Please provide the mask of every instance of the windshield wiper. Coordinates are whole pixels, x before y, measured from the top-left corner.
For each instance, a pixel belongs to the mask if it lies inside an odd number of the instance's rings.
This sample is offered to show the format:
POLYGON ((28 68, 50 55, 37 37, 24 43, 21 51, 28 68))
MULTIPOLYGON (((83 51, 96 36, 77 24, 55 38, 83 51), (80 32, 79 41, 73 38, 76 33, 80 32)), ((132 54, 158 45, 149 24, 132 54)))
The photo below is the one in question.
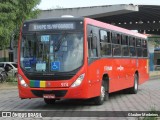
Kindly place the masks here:
POLYGON ((58 51, 64 39, 62 39, 68 35, 66 34, 68 33, 64 32, 60 39, 59 39, 57 43, 56 43, 54 48, 55 52, 58 51))

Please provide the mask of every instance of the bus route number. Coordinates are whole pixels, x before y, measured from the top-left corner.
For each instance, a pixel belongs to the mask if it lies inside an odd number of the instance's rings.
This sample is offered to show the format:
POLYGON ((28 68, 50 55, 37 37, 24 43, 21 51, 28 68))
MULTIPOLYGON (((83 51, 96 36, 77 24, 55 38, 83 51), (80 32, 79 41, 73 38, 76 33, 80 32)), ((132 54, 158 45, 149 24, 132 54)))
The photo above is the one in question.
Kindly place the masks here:
POLYGON ((68 83, 61 83, 61 87, 68 87, 69 86, 68 83))

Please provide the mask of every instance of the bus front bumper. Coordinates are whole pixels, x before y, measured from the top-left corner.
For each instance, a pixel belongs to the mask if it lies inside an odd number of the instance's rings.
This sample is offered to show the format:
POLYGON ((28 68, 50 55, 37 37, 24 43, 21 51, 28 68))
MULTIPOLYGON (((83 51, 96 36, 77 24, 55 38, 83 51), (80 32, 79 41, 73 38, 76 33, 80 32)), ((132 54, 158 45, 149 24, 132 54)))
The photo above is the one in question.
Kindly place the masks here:
POLYGON ((23 99, 32 98, 43 98, 45 94, 46 95, 52 95, 56 98, 55 99, 63 98, 70 99, 85 99, 89 98, 87 91, 88 91, 87 88, 88 87, 82 88, 81 86, 73 88, 32 88, 28 87, 26 88, 22 86, 19 85, 19 97, 23 99))

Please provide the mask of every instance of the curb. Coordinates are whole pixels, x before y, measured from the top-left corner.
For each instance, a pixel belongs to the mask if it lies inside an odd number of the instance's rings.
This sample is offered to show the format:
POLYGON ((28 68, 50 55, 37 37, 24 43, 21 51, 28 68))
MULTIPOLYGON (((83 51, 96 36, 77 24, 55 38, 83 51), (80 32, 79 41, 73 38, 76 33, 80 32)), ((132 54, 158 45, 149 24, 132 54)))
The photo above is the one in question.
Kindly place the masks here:
POLYGON ((149 74, 150 80, 156 79, 160 79, 160 71, 150 71, 149 74))
POLYGON ((160 76, 150 76, 149 80, 160 79, 160 76))
POLYGON ((160 76, 160 71, 150 71, 149 74, 150 77, 155 76, 160 76))

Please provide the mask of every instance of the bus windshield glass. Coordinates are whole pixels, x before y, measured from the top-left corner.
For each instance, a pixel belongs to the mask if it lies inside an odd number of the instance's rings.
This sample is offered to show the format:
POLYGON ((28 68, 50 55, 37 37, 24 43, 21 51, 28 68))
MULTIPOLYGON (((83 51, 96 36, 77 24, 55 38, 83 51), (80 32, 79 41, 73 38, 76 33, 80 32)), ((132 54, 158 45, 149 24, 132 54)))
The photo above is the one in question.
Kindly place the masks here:
POLYGON ((63 32, 64 33, 41 34, 43 33, 37 34, 24 34, 22 35, 21 46, 20 60, 21 66, 25 71, 30 72, 69 72, 74 70, 77 69, 82 66, 83 62, 83 34, 82 32, 72 33, 63 32))

